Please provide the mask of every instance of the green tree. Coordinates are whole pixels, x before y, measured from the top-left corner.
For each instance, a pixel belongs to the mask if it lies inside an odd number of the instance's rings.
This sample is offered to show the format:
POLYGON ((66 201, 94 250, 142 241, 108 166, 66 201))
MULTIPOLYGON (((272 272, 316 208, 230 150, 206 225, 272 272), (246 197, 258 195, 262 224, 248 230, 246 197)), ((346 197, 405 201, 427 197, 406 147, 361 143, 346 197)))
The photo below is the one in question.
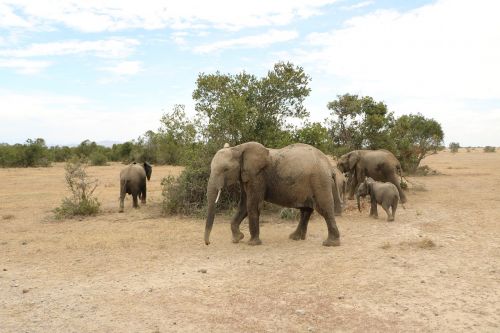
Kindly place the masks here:
POLYGON ((390 134, 396 146, 396 155, 400 161, 404 170, 408 172, 415 172, 422 159, 429 155, 437 152, 444 138, 444 133, 439 123, 433 119, 426 118, 420 114, 412 114, 399 117, 395 122, 390 134))
POLYGON ((330 152, 332 147, 330 135, 328 129, 319 122, 310 122, 306 121, 304 125, 300 128, 295 131, 294 136, 294 140, 297 142, 305 143, 313 146, 321 150, 326 153, 330 152))
POLYGON ((291 118, 304 119, 308 114, 303 104, 310 91, 308 84, 310 80, 301 67, 297 67, 290 63, 277 63, 263 78, 243 72, 235 75, 216 72, 215 74, 200 74, 197 80, 197 86, 193 94, 193 98, 196 102, 195 108, 197 112, 198 122, 201 129, 200 133, 205 141, 215 142, 218 147, 227 142, 233 145, 249 141, 257 141, 267 146, 276 147, 289 143, 291 139, 289 125, 287 121, 291 118))
POLYGON ((330 117, 327 121, 329 125, 331 138, 334 148, 339 155, 352 150, 361 149, 378 149, 383 148, 391 150, 393 149, 389 134, 389 130, 393 126, 394 120, 393 114, 389 112, 385 103, 381 102, 376 102, 372 97, 366 96, 359 97, 358 95, 345 94, 337 96, 337 99, 328 103, 327 108, 331 111, 330 117))

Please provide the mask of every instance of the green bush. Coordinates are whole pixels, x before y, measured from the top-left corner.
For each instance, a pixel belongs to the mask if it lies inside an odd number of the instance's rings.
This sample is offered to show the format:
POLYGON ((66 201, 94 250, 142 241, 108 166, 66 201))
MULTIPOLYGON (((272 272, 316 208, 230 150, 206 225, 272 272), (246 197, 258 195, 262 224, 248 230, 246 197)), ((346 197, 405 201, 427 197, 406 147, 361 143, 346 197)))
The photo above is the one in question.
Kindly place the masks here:
POLYGON ((89 157, 90 164, 94 166, 103 166, 107 165, 108 160, 106 156, 103 152, 95 151, 91 153, 89 157))
POLYGON ((54 209, 55 218, 58 219, 70 218, 76 216, 83 216, 96 215, 100 210, 100 203, 93 195, 94 192, 98 185, 97 179, 90 179, 87 174, 86 171, 87 164, 78 159, 73 159, 66 164, 65 169, 66 171, 65 178, 67 185, 71 192, 71 196, 63 199, 61 206, 54 209))
POLYGON ((489 153, 491 153, 496 152, 496 148, 492 146, 487 146, 483 148, 484 152, 489 153))
MULTIPOLYGON (((217 150, 214 146, 208 145, 199 149, 197 153, 192 155, 192 159, 178 178, 170 176, 166 177, 162 180, 162 192, 163 200, 162 209, 164 214, 168 215, 172 214, 195 215, 204 215, 206 208, 206 192, 208 181, 210 174, 210 166, 211 160, 217 150)), ((224 188, 216 207, 221 210, 226 210, 236 205, 239 200, 239 185, 235 185, 224 188)))

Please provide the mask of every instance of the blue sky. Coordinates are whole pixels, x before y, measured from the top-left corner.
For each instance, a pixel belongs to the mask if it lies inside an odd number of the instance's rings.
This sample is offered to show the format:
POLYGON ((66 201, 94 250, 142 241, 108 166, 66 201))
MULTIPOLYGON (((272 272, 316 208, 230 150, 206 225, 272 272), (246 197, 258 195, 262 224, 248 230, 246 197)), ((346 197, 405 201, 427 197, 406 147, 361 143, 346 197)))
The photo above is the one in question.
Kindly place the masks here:
POLYGON ((456 141, 463 145, 500 145, 500 3, 496 1, 473 1, 451 0, 444 1, 334 0, 172 1, 66 0, 54 1, 0 0, 0 142, 15 143, 38 137, 45 138, 48 144, 75 144, 87 139, 98 141, 110 140, 121 142, 136 138, 148 130, 158 129, 160 116, 177 104, 185 104, 188 115, 194 115, 194 105, 191 96, 199 72, 237 73, 243 70, 262 76, 278 61, 290 61, 303 67, 311 77, 312 92, 305 102, 313 120, 322 122, 329 114, 326 104, 340 94, 348 93, 371 96, 386 103, 396 115, 420 112, 439 121, 443 126, 446 142, 456 141))

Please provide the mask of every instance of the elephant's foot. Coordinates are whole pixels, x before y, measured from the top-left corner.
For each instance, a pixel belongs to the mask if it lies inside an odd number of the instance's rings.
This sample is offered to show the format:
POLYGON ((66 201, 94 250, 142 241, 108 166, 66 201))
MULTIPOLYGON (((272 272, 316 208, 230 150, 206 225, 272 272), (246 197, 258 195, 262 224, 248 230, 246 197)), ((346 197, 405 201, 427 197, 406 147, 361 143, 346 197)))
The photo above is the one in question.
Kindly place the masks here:
POLYGON ((289 235, 289 238, 293 240, 305 240, 306 236, 306 233, 302 232, 302 230, 295 230, 294 232, 289 235))
POLYGON ((323 242, 323 246, 340 246, 340 238, 332 239, 329 238, 324 241, 323 242))
POLYGON ((396 219, 393 217, 388 217, 387 221, 390 222, 394 221, 396 219))
POLYGON ((254 246, 257 245, 261 245, 262 243, 262 241, 257 237, 255 238, 253 238, 248 241, 248 245, 254 246))
POLYGON ((244 238, 244 234, 241 232, 239 232, 239 233, 235 235, 233 233, 232 242, 235 243, 239 243, 240 240, 244 238))
POLYGON ((124 211, 123 207, 122 209, 121 207, 119 210, 119 213, 123 213, 124 211))
POLYGON ((374 219, 378 219, 378 215, 376 215, 373 214, 369 216, 374 219))

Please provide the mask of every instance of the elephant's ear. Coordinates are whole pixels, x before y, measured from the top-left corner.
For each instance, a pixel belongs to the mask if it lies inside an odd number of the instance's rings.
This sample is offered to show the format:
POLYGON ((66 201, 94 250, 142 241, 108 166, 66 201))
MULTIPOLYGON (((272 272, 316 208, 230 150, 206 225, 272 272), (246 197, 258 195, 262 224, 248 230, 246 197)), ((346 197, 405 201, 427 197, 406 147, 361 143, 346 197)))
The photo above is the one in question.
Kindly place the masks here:
POLYGON ((354 151, 349 154, 348 162, 349 164, 349 169, 351 170, 355 167, 358 162, 360 158, 358 152, 354 151))
POLYGON ((250 142, 241 145, 242 152, 241 157, 241 178, 243 182, 247 182, 251 179, 256 177, 268 164, 269 160, 269 150, 261 144, 256 142, 250 142))
POLYGON ((152 167, 149 163, 145 162, 144 161, 143 167, 144 165, 144 169, 146 173, 147 179, 149 182, 152 172, 152 167))

